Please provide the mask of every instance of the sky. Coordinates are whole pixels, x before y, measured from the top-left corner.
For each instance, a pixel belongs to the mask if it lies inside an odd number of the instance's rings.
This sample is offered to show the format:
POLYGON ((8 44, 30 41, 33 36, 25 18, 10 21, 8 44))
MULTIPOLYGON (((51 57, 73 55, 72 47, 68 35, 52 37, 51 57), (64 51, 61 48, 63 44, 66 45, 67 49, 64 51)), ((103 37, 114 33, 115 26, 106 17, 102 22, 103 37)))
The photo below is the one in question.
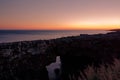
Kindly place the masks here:
POLYGON ((120 0, 0 0, 0 29, 14 29, 37 30, 73 30, 92 29, 111 29, 120 28, 120 0))

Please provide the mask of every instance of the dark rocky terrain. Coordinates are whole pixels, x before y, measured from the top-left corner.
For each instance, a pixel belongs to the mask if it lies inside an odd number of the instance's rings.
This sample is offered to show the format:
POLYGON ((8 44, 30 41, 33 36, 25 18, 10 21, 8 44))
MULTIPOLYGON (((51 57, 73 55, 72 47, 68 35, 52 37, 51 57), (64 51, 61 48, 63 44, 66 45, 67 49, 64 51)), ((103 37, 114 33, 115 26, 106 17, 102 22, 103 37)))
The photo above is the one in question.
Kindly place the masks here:
MULTIPOLYGON (((1 43, 0 46, 0 80, 49 80, 48 73, 46 67, 46 66, 51 64, 51 63, 55 62, 57 56, 60 56, 61 60, 61 80, 89 80, 88 78, 89 78, 86 72, 84 71, 90 66, 92 66, 94 68, 94 72, 98 73, 101 68, 101 64, 107 71, 108 68, 112 69, 113 65, 117 65, 115 64, 115 60, 117 60, 119 64, 120 52, 120 31, 114 31, 106 34, 98 34, 92 35, 82 34, 79 36, 75 36, 59 38, 58 39, 46 40, 27 41, 8 43, 1 43)), ((102 79, 92 79, 91 80, 100 80, 102 79)), ((109 80, 109 78, 107 78, 103 80, 109 80)), ((120 75, 118 79, 119 80, 120 79, 120 75)))

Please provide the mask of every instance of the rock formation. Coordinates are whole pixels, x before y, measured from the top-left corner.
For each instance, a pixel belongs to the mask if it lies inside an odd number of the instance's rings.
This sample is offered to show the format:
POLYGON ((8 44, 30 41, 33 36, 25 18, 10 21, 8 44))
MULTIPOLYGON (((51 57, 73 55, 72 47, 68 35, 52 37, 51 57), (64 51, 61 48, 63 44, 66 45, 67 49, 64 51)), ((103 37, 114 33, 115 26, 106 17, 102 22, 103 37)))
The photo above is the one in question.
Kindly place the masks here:
POLYGON ((113 62, 115 58, 119 59, 120 57, 120 37, 120 33, 118 30, 117 32, 113 32, 105 34, 88 35, 84 34, 80 36, 75 36, 59 38, 58 39, 46 40, 27 41, 8 43, 1 43, 0 46, 0 80, 49 80, 47 71, 46 66, 52 63, 53 62, 55 62, 56 56, 60 56, 61 57, 62 69, 64 76, 63 74, 64 79, 62 80, 67 80, 68 77, 66 76, 70 73, 71 74, 78 70, 79 69, 86 78, 87 80, 87 78, 84 72, 84 69, 90 65, 93 65, 95 69, 96 68, 100 67, 101 64, 103 64, 107 67, 109 65, 113 65, 113 62), (74 67, 71 66, 74 65, 74 67))

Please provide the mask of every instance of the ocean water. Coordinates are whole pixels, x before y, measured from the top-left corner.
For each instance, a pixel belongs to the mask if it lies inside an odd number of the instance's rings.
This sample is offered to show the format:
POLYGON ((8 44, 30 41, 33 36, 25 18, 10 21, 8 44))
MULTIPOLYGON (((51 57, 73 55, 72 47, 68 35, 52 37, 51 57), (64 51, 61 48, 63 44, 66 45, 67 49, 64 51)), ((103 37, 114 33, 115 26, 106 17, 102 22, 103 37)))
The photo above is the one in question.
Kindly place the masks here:
MULTIPOLYGON (((47 30, 0 30, 0 43, 10 42, 23 41, 38 40, 45 40, 58 38, 70 36, 77 36, 81 34, 102 34, 100 33, 104 34, 108 32, 110 31, 96 30, 78 30, 80 31, 76 30, 78 31, 72 30, 68 30, 70 31, 64 30, 58 30, 60 31, 56 30, 51 30, 53 31, 47 30)), ((56 80, 56 76, 54 70, 56 69, 60 69, 61 67, 60 56, 57 56, 56 58, 56 62, 49 64, 51 65, 46 66, 46 67, 48 71, 48 75, 50 80, 56 80)))
POLYGON ((44 40, 53 39, 58 38, 70 36, 77 36, 81 34, 93 34, 106 33, 110 31, 98 30, 0 30, 0 43, 11 42, 24 41, 37 40, 41 40, 39 39, 44 40))

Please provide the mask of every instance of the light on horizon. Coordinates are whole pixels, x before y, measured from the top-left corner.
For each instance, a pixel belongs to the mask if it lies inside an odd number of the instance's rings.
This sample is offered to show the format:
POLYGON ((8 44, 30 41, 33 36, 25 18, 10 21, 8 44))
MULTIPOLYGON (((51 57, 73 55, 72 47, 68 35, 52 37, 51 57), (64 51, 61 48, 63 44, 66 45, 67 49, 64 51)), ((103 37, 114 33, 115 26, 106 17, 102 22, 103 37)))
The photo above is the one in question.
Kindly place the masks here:
POLYGON ((120 28, 120 4, 119 6, 120 0, 34 0, 0 0, 0 29, 38 29, 42 30, 44 29, 53 30, 58 30, 63 29, 67 30, 74 29, 109 29, 120 28))

